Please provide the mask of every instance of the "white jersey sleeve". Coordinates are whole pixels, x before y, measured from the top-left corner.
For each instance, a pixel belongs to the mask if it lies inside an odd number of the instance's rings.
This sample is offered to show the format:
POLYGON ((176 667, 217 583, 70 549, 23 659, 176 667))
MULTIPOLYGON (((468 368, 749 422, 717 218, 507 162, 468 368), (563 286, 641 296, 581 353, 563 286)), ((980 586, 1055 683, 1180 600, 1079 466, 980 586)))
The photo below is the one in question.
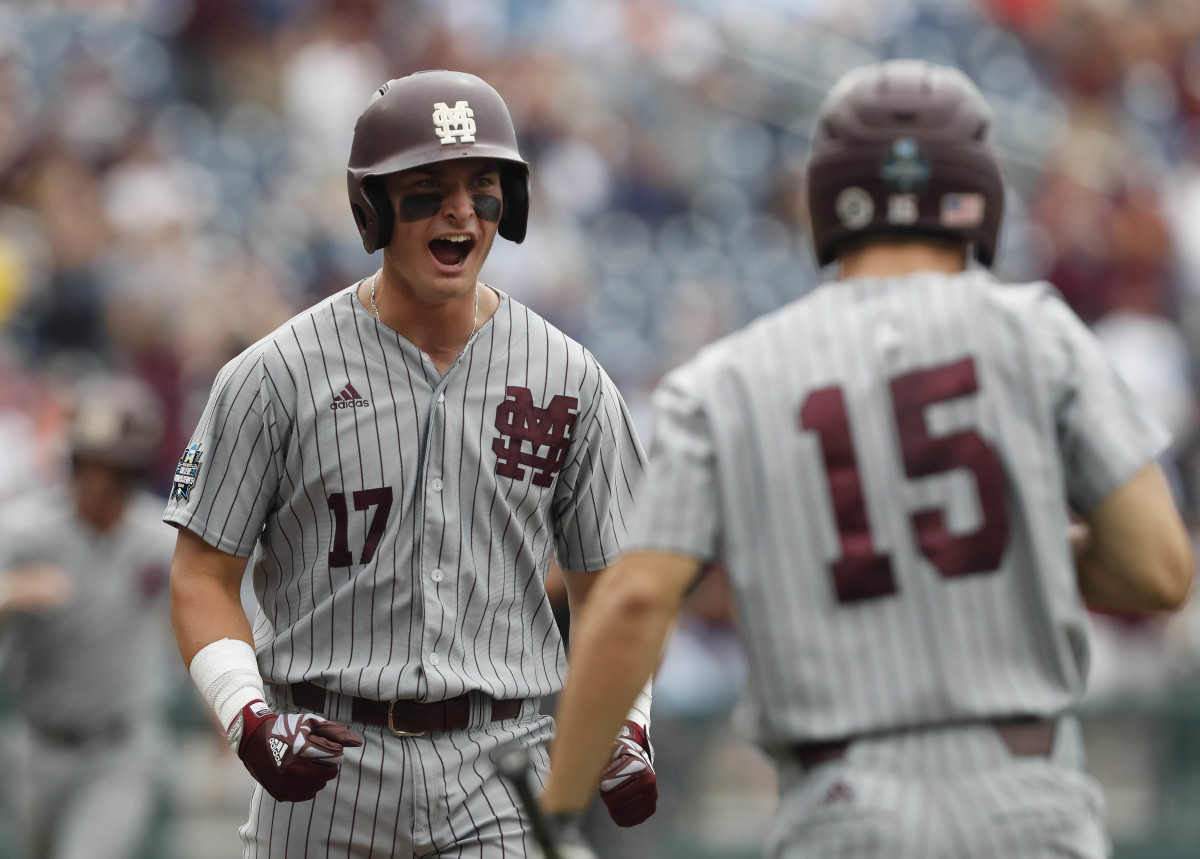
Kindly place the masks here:
POLYGON ((690 555, 706 561, 720 554, 721 501, 716 470, 716 456, 708 418, 702 400, 692 393, 691 377, 684 368, 674 372, 664 380, 654 397, 655 425, 647 474, 638 497, 639 510, 644 514, 636 517, 630 540, 631 547, 690 555))
POLYGON ((164 520, 196 533, 206 542, 227 553, 248 557, 252 552, 277 491, 280 478, 281 434, 275 415, 262 351, 253 349, 226 365, 217 377, 201 420, 177 467, 164 520))
POLYGON ((1078 512, 1087 512, 1170 444, 1169 434, 1112 367, 1096 338, 1056 294, 1046 291, 1038 317, 1046 324, 1047 347, 1061 362, 1057 373, 1056 418, 1069 502, 1078 512))

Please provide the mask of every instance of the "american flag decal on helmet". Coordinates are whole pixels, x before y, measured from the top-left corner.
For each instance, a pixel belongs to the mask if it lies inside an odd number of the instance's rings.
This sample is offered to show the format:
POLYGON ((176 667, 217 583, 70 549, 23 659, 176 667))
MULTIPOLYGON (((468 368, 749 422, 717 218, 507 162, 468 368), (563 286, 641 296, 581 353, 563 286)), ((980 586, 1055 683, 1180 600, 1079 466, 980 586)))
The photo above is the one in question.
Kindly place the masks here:
POLYGON ((944 227, 961 229, 978 227, 984 221, 985 203, 983 195, 979 193, 954 193, 944 195, 941 202, 940 215, 940 222, 944 227))

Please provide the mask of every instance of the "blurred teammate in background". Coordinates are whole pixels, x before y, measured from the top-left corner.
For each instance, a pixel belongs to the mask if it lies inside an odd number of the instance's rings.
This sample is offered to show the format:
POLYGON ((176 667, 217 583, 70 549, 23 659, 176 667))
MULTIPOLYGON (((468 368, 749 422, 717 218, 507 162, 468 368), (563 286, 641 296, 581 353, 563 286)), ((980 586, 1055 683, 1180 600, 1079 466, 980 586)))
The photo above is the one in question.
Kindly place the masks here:
MULTIPOLYGON (((501 742, 516 740, 530 746, 540 780, 553 723, 539 712, 539 699, 559 690, 566 662, 543 580, 552 554, 560 561, 572 606, 578 608, 599 573, 617 558, 644 458, 623 400, 594 357, 528 309, 477 278, 497 234, 519 243, 527 232, 528 174, 507 107, 495 89, 473 75, 434 70, 391 81, 381 87, 356 124, 348 177, 351 206, 367 252, 384 249, 382 269, 296 317, 224 367, 179 467, 165 518, 180 528, 172 576, 172 611, 183 659, 259 785, 243 835, 248 856, 356 855, 525 857, 531 846, 524 813, 490 758, 501 742), (260 610, 252 634, 237 595, 249 557, 260 610)), ((630 826, 654 812, 656 793, 648 740, 649 702, 646 697, 609 737, 610 776, 601 792, 615 821, 630 826)))
POLYGON ((651 670, 679 601, 707 563, 722 557, 729 569, 750 664, 749 722, 756 739, 780 764, 781 801, 767 851, 773 857, 1103 857, 1109 850, 1098 789, 1082 769, 1079 729, 1069 714, 1083 692, 1088 664, 1087 603, 1130 611, 1174 609, 1185 600, 1193 576, 1191 547, 1156 459, 1169 438, 1112 370, 1092 336, 1048 284, 1006 285, 967 267, 970 255, 990 266, 1002 215, 1003 187, 988 108, 974 85, 956 70, 913 61, 897 61, 853 71, 834 87, 819 113, 807 178, 816 256, 839 267, 839 279, 705 350, 665 380, 658 392, 656 433, 627 554, 577 627, 544 805, 564 829, 585 804, 624 708, 651 670), (1069 533, 1071 510, 1083 518, 1069 533))
POLYGON ((0 512, 0 671, 15 695, 22 736, 12 785, 16 814, 24 840, 24 856, 45 859, 124 859, 136 855, 146 836, 162 779, 169 643, 165 614, 174 532, 160 521, 161 501, 138 486, 156 450, 162 423, 159 403, 148 387, 127 378, 86 381, 74 404, 69 429, 71 472, 69 483, 11 501, 0 512))

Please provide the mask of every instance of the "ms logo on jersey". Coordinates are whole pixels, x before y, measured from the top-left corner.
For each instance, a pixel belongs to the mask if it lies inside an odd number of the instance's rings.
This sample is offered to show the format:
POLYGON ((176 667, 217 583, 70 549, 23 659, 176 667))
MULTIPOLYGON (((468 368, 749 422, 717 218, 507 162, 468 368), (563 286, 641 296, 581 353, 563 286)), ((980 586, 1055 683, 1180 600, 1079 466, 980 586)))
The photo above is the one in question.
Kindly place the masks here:
POLYGON ((195 484, 200 470, 202 453, 199 443, 194 443, 186 448, 177 466, 169 498, 173 502, 185 502, 189 499, 190 491, 195 484))
POLYGON ((536 470, 531 482, 538 487, 549 487, 561 467, 577 417, 578 398, 555 394, 546 408, 534 406, 532 393, 527 387, 509 386, 506 390, 506 399, 497 407, 495 425, 501 436, 493 440, 492 447, 498 458, 495 473, 515 480, 525 479, 525 466, 536 470))
POLYGON ((449 107, 444 101, 435 104, 432 116, 435 128, 435 133, 440 139, 442 145, 458 143, 474 143, 476 127, 473 111, 466 100, 456 102, 454 107, 449 107))

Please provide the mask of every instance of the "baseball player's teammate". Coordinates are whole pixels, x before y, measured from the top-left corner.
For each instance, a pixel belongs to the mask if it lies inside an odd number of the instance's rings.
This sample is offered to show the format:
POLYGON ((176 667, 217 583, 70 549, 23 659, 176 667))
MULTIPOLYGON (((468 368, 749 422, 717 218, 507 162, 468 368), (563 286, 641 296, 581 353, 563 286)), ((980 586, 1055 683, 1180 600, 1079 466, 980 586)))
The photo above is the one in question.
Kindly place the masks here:
POLYGON ((14 689, 22 735, 16 768, 5 766, 5 788, 11 788, 25 843, 23 855, 41 859, 126 858, 136 854, 151 821, 161 777, 165 716, 163 706, 169 680, 165 608, 174 532, 160 521, 161 502, 135 484, 154 453, 160 426, 159 403, 148 390, 130 379, 89 382, 75 405, 69 427, 73 469, 69 483, 12 501, 0 513, 0 664, 5 682, 14 689))
MULTIPOLYGON (((223 368, 195 434, 180 461, 165 519, 181 529, 172 574, 172 612, 183 657, 259 785, 243 835, 248 856, 296 857, 318 855, 524 857, 531 848, 525 817, 489 757, 499 744, 516 738, 533 747, 539 773, 544 771, 552 720, 538 714, 539 699, 560 689, 565 660, 542 580, 554 552, 576 605, 617 554, 644 459, 623 401, 593 356, 524 306, 476 279, 496 234, 519 243, 527 230, 528 175, 506 106, 494 89, 472 75, 438 70, 393 80, 380 89, 356 124, 349 169, 349 200, 367 251, 385 249, 382 270, 299 315, 223 368), (252 633, 236 597, 248 558, 260 609, 252 633)), ((656 796, 643 700, 615 749, 603 795, 616 822, 629 826, 652 813, 656 796)))
POLYGON ((577 628, 544 807, 564 819, 581 806, 622 702, 651 670, 669 618, 706 561, 723 556, 733 584, 751 670, 749 712, 753 733, 781 766, 781 802, 767 852, 774 857, 1100 857, 1107 853, 1099 792, 1082 770, 1077 727, 1068 714, 1083 692, 1089 637, 1084 602, 1130 610, 1171 609, 1183 601, 1193 576, 1191 547, 1155 458, 1168 439, 1106 362, 1096 341, 1047 284, 1000 285, 984 271, 966 271, 969 251, 986 265, 993 259, 1003 200, 1001 173, 990 138, 990 113, 976 88, 956 70, 912 61, 897 61, 853 71, 833 89, 819 114, 807 176, 815 247, 821 263, 838 262, 840 278, 709 348, 667 378, 656 395, 657 427, 627 554, 577 628), (1068 541, 1070 510, 1083 519, 1068 541))

